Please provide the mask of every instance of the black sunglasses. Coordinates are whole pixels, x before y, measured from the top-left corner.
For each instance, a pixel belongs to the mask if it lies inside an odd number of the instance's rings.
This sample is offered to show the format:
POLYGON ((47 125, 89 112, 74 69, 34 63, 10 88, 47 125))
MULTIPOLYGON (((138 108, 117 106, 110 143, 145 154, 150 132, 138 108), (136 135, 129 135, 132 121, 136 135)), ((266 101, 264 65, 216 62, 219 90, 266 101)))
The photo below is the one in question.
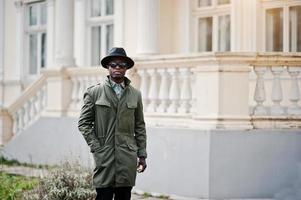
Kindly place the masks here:
POLYGON ((122 68, 127 68, 128 64, 124 62, 125 63, 121 63, 111 62, 107 65, 113 68, 116 68, 118 66, 122 68))

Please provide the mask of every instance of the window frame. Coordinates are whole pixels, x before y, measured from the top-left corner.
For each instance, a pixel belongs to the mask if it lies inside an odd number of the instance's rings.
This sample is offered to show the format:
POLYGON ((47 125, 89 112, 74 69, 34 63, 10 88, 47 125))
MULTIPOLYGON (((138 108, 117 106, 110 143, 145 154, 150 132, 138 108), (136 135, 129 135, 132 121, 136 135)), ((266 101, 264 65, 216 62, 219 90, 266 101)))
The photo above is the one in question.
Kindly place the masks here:
POLYGON ((25 27, 24 36, 24 48, 26 53, 24 55, 25 67, 24 71, 24 75, 27 79, 31 79, 34 78, 41 73, 41 69, 47 67, 47 23, 48 19, 46 17, 46 23, 42 25, 41 22, 41 4, 45 4, 45 5, 47 9, 47 1, 28 1, 26 2, 24 12, 25 12, 24 19, 24 29, 25 27), (37 66, 36 73, 31 75, 30 70, 30 35, 32 34, 37 34, 37 66), (31 6, 35 4, 39 5, 38 6, 37 13, 37 25, 29 25, 29 20, 30 11, 29 13, 30 6, 31 6), (44 33, 46 34, 45 49, 46 57, 44 63, 45 63, 43 68, 41 64, 42 60, 42 43, 41 45, 42 38, 42 34, 44 33))
MULTIPOLYGON (((114 46, 115 36, 115 21, 116 5, 117 1, 114 1, 113 8, 113 15, 108 15, 102 16, 92 17, 91 12, 91 0, 89 0, 88 2, 87 0, 86 13, 86 24, 87 30, 86 28, 87 43, 86 60, 89 66, 97 66, 92 64, 92 28, 95 27, 100 26, 101 28, 101 46, 98 65, 100 64, 100 60, 102 56, 106 55, 106 29, 107 25, 113 25, 113 36, 112 34, 113 40, 113 44, 114 46)), ((106 6, 102 6, 101 11, 101 13, 105 13, 105 7, 106 6)), ((105 5, 106 0, 101 0, 103 4, 104 5, 105 5)))
POLYGON ((219 38, 219 17, 222 16, 229 15, 230 19, 230 47, 229 51, 231 51, 231 20, 231 0, 229 4, 224 4, 218 5, 218 0, 212 0, 212 4, 209 6, 199 7, 198 4, 198 0, 193 0, 193 4, 192 5, 194 9, 192 9, 192 14, 193 24, 192 22, 193 29, 192 34, 193 32, 192 38, 194 42, 192 42, 192 47, 193 51, 197 52, 201 52, 198 49, 199 40, 198 35, 199 23, 199 19, 202 18, 212 17, 212 51, 202 51, 205 52, 218 52, 219 50, 219 46, 218 42, 219 38))
POLYGON ((282 1, 265 0, 261 0, 262 6, 262 16, 263 20, 262 27, 262 33, 263 40, 262 47, 263 51, 267 52, 266 39, 267 41, 266 34, 266 24, 267 24, 266 20, 267 14, 267 10, 271 9, 282 8, 283 12, 283 25, 282 23, 283 29, 283 40, 282 38, 283 46, 283 50, 281 51, 276 51, 279 52, 290 52, 290 37, 289 32, 290 27, 289 22, 290 24, 290 19, 289 15, 290 7, 299 6, 301 6, 301 2, 298 0, 288 0, 284 2, 282 1))

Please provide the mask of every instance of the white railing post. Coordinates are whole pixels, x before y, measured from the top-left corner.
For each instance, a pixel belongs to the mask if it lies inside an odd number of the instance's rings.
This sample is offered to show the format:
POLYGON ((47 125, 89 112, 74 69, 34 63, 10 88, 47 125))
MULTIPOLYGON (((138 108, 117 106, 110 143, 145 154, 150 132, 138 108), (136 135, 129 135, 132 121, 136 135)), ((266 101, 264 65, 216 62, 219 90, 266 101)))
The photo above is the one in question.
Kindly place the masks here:
POLYGON ((146 73, 146 69, 139 69, 137 72, 140 77, 140 89, 142 97, 144 107, 146 107, 147 109, 148 103, 148 93, 149 89, 148 91, 149 85, 149 77, 147 71, 146 73))
POLYGON ((256 101, 256 105, 253 112, 254 115, 265 115, 268 113, 263 105, 266 99, 265 87, 264 80, 264 75, 267 69, 266 67, 254 67, 254 71, 255 71, 257 77, 256 80, 256 84, 254 94, 254 100, 256 101))
POLYGON ((158 69, 158 73, 159 73, 161 78, 161 82, 159 92, 159 96, 160 104, 157 110, 157 112, 161 113, 165 113, 167 111, 169 94, 169 75, 166 70, 165 68, 163 69, 158 69))
POLYGON ((150 78, 150 86, 149 93, 148 97, 150 102, 147 108, 147 112, 155 112, 157 107, 158 101, 158 76, 156 70, 157 69, 148 69, 147 72, 149 74, 150 78))
POLYGON ((190 108, 189 112, 193 114, 195 114, 196 110, 196 102, 197 94, 196 79, 196 75, 192 69, 192 72, 190 82, 191 93, 190 108))
POLYGON ((288 67, 288 72, 291 77, 291 84, 289 98, 291 104, 288 108, 287 113, 293 115, 300 115, 301 113, 301 108, 298 104, 298 103, 300 99, 300 90, 298 82, 298 77, 300 73, 301 69, 301 67, 288 67))
POLYGON ((177 113, 179 104, 179 100, 180 96, 179 89, 178 70, 177 68, 172 68, 167 70, 170 74, 171 78, 171 85, 169 93, 170 104, 167 110, 168 113, 177 113))
POLYGON ((181 113, 187 113, 190 111, 191 91, 190 79, 191 73, 189 68, 182 68, 178 71, 180 71, 180 74, 183 80, 182 83, 180 98, 180 106, 178 112, 181 113))
POLYGON ((280 75, 282 74, 283 70, 283 66, 278 66, 276 67, 271 67, 271 71, 274 77, 273 78, 272 94, 271 98, 273 102, 273 104, 271 108, 271 115, 282 115, 286 112, 284 112, 284 108, 280 104, 283 99, 282 86, 281 87, 280 75))

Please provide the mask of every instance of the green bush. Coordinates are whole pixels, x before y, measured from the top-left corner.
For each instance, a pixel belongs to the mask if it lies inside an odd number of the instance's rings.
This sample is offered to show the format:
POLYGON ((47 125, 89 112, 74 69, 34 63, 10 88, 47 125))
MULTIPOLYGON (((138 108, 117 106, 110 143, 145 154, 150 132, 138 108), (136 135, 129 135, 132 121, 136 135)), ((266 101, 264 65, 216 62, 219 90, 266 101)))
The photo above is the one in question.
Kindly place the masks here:
POLYGON ((91 173, 89 170, 85 169, 78 164, 71 165, 70 163, 66 163, 61 167, 52 170, 47 177, 44 178, 39 181, 39 185, 33 190, 24 194, 23 197, 24 200, 90 200, 95 199, 95 194, 96 196, 95 190, 91 187, 92 179, 91 173))
POLYGON ((9 175, 4 173, 0 173, 0 199, 3 200, 12 200, 21 199, 22 193, 26 190, 30 190, 37 186, 38 180, 35 178, 31 178, 20 176, 9 175))

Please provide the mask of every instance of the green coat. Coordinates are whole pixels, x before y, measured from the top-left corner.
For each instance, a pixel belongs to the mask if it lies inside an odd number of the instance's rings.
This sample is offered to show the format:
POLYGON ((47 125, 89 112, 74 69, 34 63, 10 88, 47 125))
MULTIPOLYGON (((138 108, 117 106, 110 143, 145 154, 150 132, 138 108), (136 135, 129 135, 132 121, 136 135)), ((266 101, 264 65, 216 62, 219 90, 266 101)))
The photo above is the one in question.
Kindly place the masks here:
POLYGON ((84 102, 78 122, 78 127, 81 133, 84 137, 92 152, 94 157, 96 167, 94 171, 93 182, 94 187, 101 188, 111 186, 115 187, 134 186, 135 184, 137 165, 137 157, 146 157, 146 135, 142 101, 141 97, 141 93, 130 85, 130 80, 125 77, 125 89, 120 99, 118 99, 110 84, 109 77, 102 83, 88 88, 84 95, 84 102))

